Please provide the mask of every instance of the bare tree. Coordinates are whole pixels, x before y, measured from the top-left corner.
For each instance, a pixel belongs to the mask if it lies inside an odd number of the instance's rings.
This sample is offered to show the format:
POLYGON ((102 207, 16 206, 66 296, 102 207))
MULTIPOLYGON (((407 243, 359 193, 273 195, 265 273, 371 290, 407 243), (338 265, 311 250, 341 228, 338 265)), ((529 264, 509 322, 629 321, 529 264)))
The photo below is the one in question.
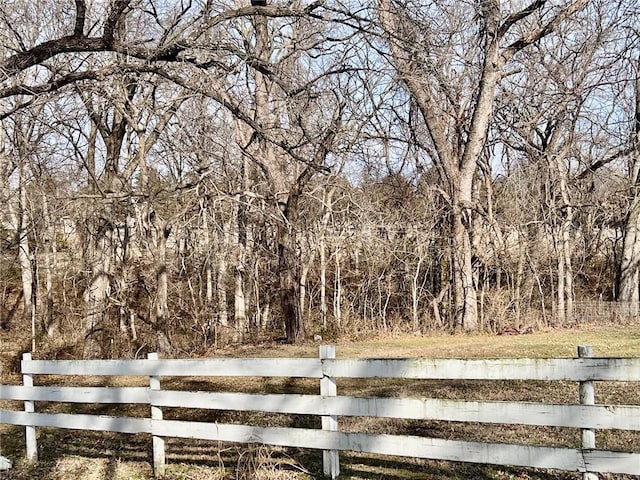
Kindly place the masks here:
POLYGON ((455 325, 466 330, 476 329, 478 324, 477 298, 472 249, 474 198, 474 184, 493 115, 497 87, 509 62, 523 49, 554 33, 560 25, 586 5, 588 0, 567 1, 561 8, 549 8, 544 1, 536 1, 520 10, 504 12, 500 1, 483 1, 470 4, 436 2, 426 8, 413 3, 381 0, 379 16, 387 37, 394 65, 415 101, 425 122, 433 149, 433 160, 438 168, 448 196, 451 218, 454 309, 455 325))
MULTIPOLYGON (((304 60, 318 45, 316 37, 323 34, 309 22, 301 19, 288 24, 290 34, 304 47, 285 54, 275 42, 270 30, 267 15, 254 17, 255 43, 255 57, 257 61, 269 66, 271 70, 258 69, 252 72, 255 83, 252 132, 244 150, 267 180, 267 197, 275 208, 276 228, 276 247, 279 296, 286 336, 290 342, 298 342, 304 339, 305 331, 301 306, 301 269, 298 251, 298 228, 301 200, 307 184, 318 173, 327 168, 327 162, 342 120, 342 101, 327 90, 310 72, 303 69, 304 60), (270 71, 281 71, 280 79, 273 75, 270 71), (294 89, 298 91, 294 96, 290 94, 294 89), (273 58, 279 58, 274 64, 273 58)), ((326 71, 320 74, 319 79, 329 75, 326 71)))
POLYGON ((632 190, 631 202, 624 226, 624 233, 618 277, 617 300, 624 302, 629 302, 632 307, 632 314, 637 316, 640 303, 640 193, 637 188, 640 183, 640 57, 637 58, 635 72, 635 109, 629 144, 631 144, 629 155, 629 178, 632 190))

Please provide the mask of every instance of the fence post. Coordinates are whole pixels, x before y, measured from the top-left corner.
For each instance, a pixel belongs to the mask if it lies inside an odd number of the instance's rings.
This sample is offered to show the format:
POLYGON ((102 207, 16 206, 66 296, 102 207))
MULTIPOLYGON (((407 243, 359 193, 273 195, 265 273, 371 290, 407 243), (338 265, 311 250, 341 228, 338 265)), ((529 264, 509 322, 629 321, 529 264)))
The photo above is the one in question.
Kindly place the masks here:
MULTIPOLYGON (((339 461, 339 452, 336 450, 325 450, 323 453, 323 471, 324 475, 334 479, 338 478, 340 472, 339 461)), ((332 397, 337 395, 337 384, 335 378, 327 376, 324 372, 324 363, 323 366, 323 377, 320 382, 320 396, 332 397)), ((322 416, 322 429, 329 431, 338 431, 338 417, 333 415, 322 416)), ((336 359, 335 346, 331 345, 321 345, 319 355, 321 360, 326 359, 336 359)))
MULTIPOLYGON (((592 381, 581 381, 579 388, 579 399, 581 405, 595 405, 595 383, 592 381)), ((594 449, 596 446, 595 429, 582 429, 582 449, 594 449)), ((593 350, 592 346, 586 345, 579 345, 577 349, 579 358, 589 358, 593 357, 593 350)), ((598 480, 598 476, 597 473, 589 472, 584 472, 582 476, 583 480, 598 480)))
MULTIPOLYGON (((25 426, 26 454, 28 462, 33 463, 37 462, 38 458, 37 446, 36 427, 32 426, 25 426)), ((30 413, 35 411, 35 402, 27 399, 24 403, 24 411, 30 413)), ((33 387, 33 376, 30 374, 23 374, 23 385, 26 387, 33 387)), ((29 361, 33 359, 31 353, 24 353, 22 359, 24 361, 29 361)))
MULTIPOLYGON (((153 420, 163 420, 162 408, 155 406, 151 402, 152 435, 153 457, 154 475, 157 477, 163 476, 165 472, 165 443, 164 438, 153 434, 154 426, 153 420)), ((161 390, 160 377, 158 376, 150 376, 150 390, 161 390)), ((158 360, 158 353, 148 353, 148 360, 158 360)))

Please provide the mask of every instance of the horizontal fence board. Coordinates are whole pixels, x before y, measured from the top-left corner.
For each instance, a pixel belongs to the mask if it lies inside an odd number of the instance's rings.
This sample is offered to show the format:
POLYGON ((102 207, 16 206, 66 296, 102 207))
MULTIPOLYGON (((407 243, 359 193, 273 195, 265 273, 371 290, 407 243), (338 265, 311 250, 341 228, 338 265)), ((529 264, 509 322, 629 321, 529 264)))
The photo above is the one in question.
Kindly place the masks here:
POLYGON ((338 378, 382 378, 500 380, 556 380, 579 381, 599 380, 608 381, 640 381, 640 358, 496 359, 323 359, 252 358, 240 359, 217 358, 210 359, 112 360, 60 360, 56 361, 36 360, 22 361, 22 372, 27 374, 88 375, 171 376, 213 376, 299 377, 322 378, 322 367, 326 375, 338 378))
POLYGON ((591 451, 584 458, 582 452, 576 449, 488 443, 403 436, 337 432, 309 429, 266 427, 177 421, 173 420, 153 420, 153 435, 245 443, 258 443, 271 445, 328 450, 346 450, 378 454, 464 462, 583 471, 587 471, 587 457, 589 471, 634 474, 640 474, 640 454, 631 453, 591 451))
POLYGON ((73 387, 39 386, 32 387, 0 385, 0 399, 11 400, 22 400, 79 403, 130 404, 142 404, 149 403, 148 387, 73 387))
POLYGON ((315 395, 283 394, 253 394, 218 392, 188 392, 163 390, 150 392, 151 403, 158 406, 243 411, 255 411, 292 414, 358 416, 507 424, 607 429, 640 430, 640 406, 605 406, 557 405, 523 402, 473 402, 458 400, 362 397, 323 397, 315 395))
POLYGON ((5 410, 0 410, 0 423, 15 425, 26 425, 38 427, 53 427, 71 429, 98 431, 105 431, 134 434, 137 433, 151 433, 151 420, 146 418, 116 417, 79 414, 47 413, 39 413, 5 410))
POLYGON ((86 375, 107 376, 199 376, 222 377, 226 376, 243 377, 301 377, 322 378, 321 363, 319 359, 307 358, 295 359, 281 358, 245 358, 241 359, 227 358, 216 358, 214 359, 172 359, 146 360, 22 360, 22 374, 86 375))
POLYGON ((315 395, 283 394, 253 394, 218 392, 151 391, 146 387, 30 387, 1 385, 0 398, 12 400, 26 400, 77 403, 100 403, 141 404, 150 403, 162 407, 172 407, 317 415, 360 416, 487 423, 514 424, 582 428, 640 430, 640 406, 609 406, 557 405, 523 402, 472 402, 461 400, 364 397, 323 397, 315 395))
POLYGON ((609 381, 640 381, 640 358, 576 358, 540 359, 422 359, 322 359, 325 375, 338 378, 391 378, 489 380, 551 380, 584 381, 596 380, 609 381))
POLYGON ((555 468, 564 470, 640 474, 640 454, 594 450, 581 451, 576 449, 472 442, 404 436, 333 432, 311 429, 281 428, 272 427, 266 428, 248 426, 178 421, 84 415, 31 413, 0 410, 0 422, 6 424, 131 433, 150 433, 161 436, 247 443, 256 443, 328 450, 347 450, 379 454, 467 462, 542 468, 555 468))
POLYGON ((636 453, 632 454, 627 454, 603 450, 591 449, 593 450, 583 450, 583 456, 587 467, 587 471, 599 472, 624 473, 636 475, 640 475, 640 454, 636 453))

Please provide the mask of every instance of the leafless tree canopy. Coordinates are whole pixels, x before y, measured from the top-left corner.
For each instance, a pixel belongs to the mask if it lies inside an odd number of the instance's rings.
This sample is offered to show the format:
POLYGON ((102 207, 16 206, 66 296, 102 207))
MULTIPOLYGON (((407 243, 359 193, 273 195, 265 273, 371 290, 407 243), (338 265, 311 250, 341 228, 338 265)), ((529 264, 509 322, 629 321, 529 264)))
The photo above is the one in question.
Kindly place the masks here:
POLYGON ((639 5, 637 1, 565 0, 415 1, 383 0, 366 5, 332 0, 304 1, 41 1, 12 0, 0 6, 0 197, 1 327, 21 330, 36 349, 69 348, 87 357, 129 356, 148 350, 200 352, 230 343, 267 338, 301 342, 310 337, 386 331, 481 330, 499 332, 584 321, 583 306, 618 301, 622 318, 638 316, 640 269, 640 84, 639 5))

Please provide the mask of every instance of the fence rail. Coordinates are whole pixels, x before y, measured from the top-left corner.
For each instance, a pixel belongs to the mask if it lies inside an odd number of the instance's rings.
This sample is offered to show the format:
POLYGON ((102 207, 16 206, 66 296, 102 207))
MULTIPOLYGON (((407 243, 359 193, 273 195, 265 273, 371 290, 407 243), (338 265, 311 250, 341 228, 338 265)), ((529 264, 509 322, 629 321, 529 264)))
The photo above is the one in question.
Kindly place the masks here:
POLYGON ((21 366, 23 374, 39 375, 44 374, 58 375, 131 376, 210 377, 269 377, 322 378, 326 376, 341 378, 394 378, 419 379, 483 380, 602 381, 638 381, 640 377, 640 358, 569 358, 547 359, 385 359, 309 359, 251 358, 235 359, 221 358, 217 359, 185 360, 170 359, 152 360, 23 360, 21 366))
POLYGON ((172 437, 273 445, 324 450, 324 474, 335 479, 339 473, 338 451, 343 450, 454 461, 545 468, 584 472, 585 478, 594 478, 594 472, 640 474, 640 453, 600 450, 595 448, 593 429, 640 430, 640 406, 620 405, 594 405, 588 393, 596 381, 640 382, 640 358, 489 359, 485 360, 425 359, 335 359, 334 347, 322 347, 319 359, 218 359, 184 360, 160 359, 128 360, 58 361, 32 360, 27 353, 22 363, 24 385, 0 385, 0 399, 25 401, 25 411, 0 410, 0 423, 27 426, 27 457, 36 461, 36 427, 51 427, 126 433, 144 433, 153 435, 154 467, 157 474, 164 473, 164 437, 172 437), (337 396, 338 378, 376 378, 579 381, 582 404, 549 404, 528 402, 448 400, 429 398, 392 398, 337 396), (338 418, 349 416, 583 428, 583 448, 572 448, 449 440, 402 435, 381 435, 339 432, 338 418), (251 394, 245 393, 161 390, 160 379, 167 376, 228 377, 302 377, 320 379, 320 395, 296 394, 251 394), (322 416, 322 429, 267 427, 162 419, 162 409, 171 407, 311 415, 322 416), (80 414, 44 413, 35 412, 35 402, 122 404, 146 404, 153 410, 148 418, 117 417, 80 414), (103 387, 33 386, 33 375, 149 376, 149 387, 103 387))

